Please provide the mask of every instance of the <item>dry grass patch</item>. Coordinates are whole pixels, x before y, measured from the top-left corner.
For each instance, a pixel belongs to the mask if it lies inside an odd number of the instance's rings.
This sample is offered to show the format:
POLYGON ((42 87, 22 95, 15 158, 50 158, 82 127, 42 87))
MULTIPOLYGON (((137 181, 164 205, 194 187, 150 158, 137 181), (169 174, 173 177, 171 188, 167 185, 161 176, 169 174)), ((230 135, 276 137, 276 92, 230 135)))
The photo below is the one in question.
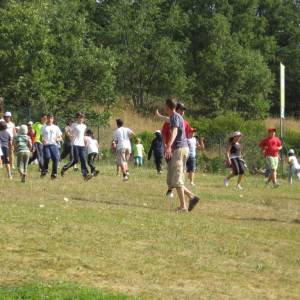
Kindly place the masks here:
POLYGON ((173 212, 177 204, 177 198, 171 201, 165 199, 165 175, 158 177, 152 169, 132 169, 130 182, 125 183, 115 176, 115 167, 102 167, 101 176, 89 182, 83 182, 79 175, 71 172, 54 182, 46 178, 42 180, 32 171, 30 181, 24 185, 18 182, 12 182, 0 177, 0 266, 0 285, 21 285, 34 282, 65 281, 77 282, 82 285, 102 288, 137 296, 142 299, 298 299, 300 292, 300 226, 297 222, 300 218, 300 184, 295 184, 291 187, 284 182, 279 189, 264 188, 262 178, 248 177, 244 184, 245 190, 241 192, 234 191, 233 184, 226 190, 222 185, 222 177, 213 175, 203 176, 197 175, 195 191, 202 196, 202 203, 190 214, 178 215, 173 212))

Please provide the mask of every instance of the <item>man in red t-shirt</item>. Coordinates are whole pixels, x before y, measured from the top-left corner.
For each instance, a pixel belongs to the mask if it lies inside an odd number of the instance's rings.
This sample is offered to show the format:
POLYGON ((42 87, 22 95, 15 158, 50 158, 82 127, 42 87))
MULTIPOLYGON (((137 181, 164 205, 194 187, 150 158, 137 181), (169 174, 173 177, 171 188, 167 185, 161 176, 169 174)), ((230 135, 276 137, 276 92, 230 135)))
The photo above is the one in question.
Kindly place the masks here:
MULTIPOLYGON (((170 125, 169 119, 170 118, 166 117, 167 120, 166 121, 163 125, 161 132, 164 144, 164 145, 168 144, 169 141, 171 136, 170 125)), ((185 113, 186 108, 185 108, 184 104, 180 103, 177 103, 176 108, 176 112, 178 113, 183 117, 185 113)), ((192 129, 188 121, 186 120, 184 120, 184 124, 185 132, 187 139, 189 136, 191 132, 192 134, 192 129)), ((157 114, 158 116, 162 116, 158 113, 157 114)))
POLYGON ((277 182, 277 171, 279 160, 279 152, 282 148, 282 144, 281 140, 277 137, 276 136, 276 129, 274 128, 269 128, 268 131, 268 137, 262 140, 259 145, 261 147, 262 151, 265 155, 267 164, 271 171, 271 173, 267 182, 267 185, 271 180, 273 183, 274 188, 280 186, 277 182))

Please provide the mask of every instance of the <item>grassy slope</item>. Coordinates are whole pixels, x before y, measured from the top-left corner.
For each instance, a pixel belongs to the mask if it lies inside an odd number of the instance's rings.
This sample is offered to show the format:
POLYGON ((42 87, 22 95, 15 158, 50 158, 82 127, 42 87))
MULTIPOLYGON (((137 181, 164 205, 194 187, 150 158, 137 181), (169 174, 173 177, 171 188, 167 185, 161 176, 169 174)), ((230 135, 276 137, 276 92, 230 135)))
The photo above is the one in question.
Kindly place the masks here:
POLYGON ((165 186, 165 175, 158 177, 153 170, 131 169, 132 177, 128 183, 123 183, 119 177, 115 177, 115 167, 104 166, 99 177, 87 183, 82 181, 79 175, 72 172, 55 182, 39 179, 37 173, 32 171, 30 181, 24 185, 18 182, 11 182, 0 176, 0 285, 23 285, 34 282, 66 281, 139 296, 144 299, 299 299, 300 289, 300 183, 295 183, 291 188, 285 183, 277 190, 263 187, 262 178, 246 178, 244 192, 236 192, 232 186, 226 190, 222 185, 222 176, 197 176, 195 191, 200 194, 203 200, 193 213, 185 215, 177 215, 173 212, 177 204, 177 198, 169 202, 164 198, 165 186))

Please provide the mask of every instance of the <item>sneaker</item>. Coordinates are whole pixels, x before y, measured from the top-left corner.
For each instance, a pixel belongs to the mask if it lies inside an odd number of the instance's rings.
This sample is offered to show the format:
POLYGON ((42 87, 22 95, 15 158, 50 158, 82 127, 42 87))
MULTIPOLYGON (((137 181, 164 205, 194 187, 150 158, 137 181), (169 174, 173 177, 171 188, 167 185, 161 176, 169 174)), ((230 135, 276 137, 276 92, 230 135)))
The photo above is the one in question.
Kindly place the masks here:
POLYGON ((93 176, 95 177, 98 176, 99 172, 100 171, 96 170, 93 172, 93 176))
POLYGON ((84 175, 84 180, 86 181, 90 181, 88 180, 92 179, 93 176, 91 175, 86 175, 85 177, 84 175))
POLYGON ((46 176, 47 172, 42 171, 40 177, 42 178, 46 176))
POLYGON ((127 178, 128 177, 129 177, 130 174, 129 171, 126 171, 127 178))
POLYGON ((168 189, 166 193, 166 197, 169 198, 173 198, 174 196, 174 195, 171 189, 168 189))
POLYGON ((63 178, 65 174, 65 169, 63 168, 62 168, 60 173, 63 178))
POLYGON ((57 179, 57 174, 52 174, 51 176, 51 180, 53 180, 57 179))
POLYGON ((26 176, 27 175, 23 174, 21 176, 21 182, 25 183, 26 181, 26 176))
POLYGON ((126 175, 123 177, 123 181, 128 181, 129 179, 128 175, 126 175))
POLYGON ((191 186, 195 186, 195 183, 194 182, 190 182, 191 186))
POLYGON ((239 190, 243 190, 242 186, 239 184, 237 184, 236 189, 239 190))
POLYGON ((229 181, 226 177, 224 180, 224 186, 227 187, 229 186, 229 181))
POLYGON ((187 213, 188 211, 188 209, 187 208, 177 207, 175 211, 177 212, 175 213, 187 213))
POLYGON ((199 197, 195 196, 193 197, 192 197, 189 203, 188 212, 189 210, 189 212, 193 210, 194 208, 198 203, 200 199, 199 197))
POLYGON ((9 180, 13 180, 13 179, 12 175, 10 175, 8 176, 9 180))

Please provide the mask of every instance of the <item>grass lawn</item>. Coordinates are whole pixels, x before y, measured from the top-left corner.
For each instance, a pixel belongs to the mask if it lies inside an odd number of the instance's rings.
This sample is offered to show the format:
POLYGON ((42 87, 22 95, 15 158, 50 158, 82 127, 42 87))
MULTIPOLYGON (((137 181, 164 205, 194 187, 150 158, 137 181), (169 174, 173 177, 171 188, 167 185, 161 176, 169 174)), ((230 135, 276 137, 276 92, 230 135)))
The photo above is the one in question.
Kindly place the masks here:
MULTIPOLYGON (((49 178, 40 179, 33 165, 28 183, 22 184, 16 176, 12 182, 5 178, 4 171, 0 178, 0 287, 26 287, 33 297, 24 298, 13 296, 23 290, 0 290, 1 299, 127 299, 123 298, 103 298, 90 297, 76 298, 79 288, 74 284, 73 295, 60 298, 52 298, 56 288, 30 288, 31 284, 41 283, 70 282, 82 286, 111 292, 124 294, 142 299, 299 299, 300 291, 300 182, 295 182, 291 187, 284 181, 279 189, 265 188, 262 177, 246 177, 243 192, 234 190, 234 181, 228 189, 222 187, 223 176, 197 174, 195 192, 201 196, 202 201, 191 214, 175 214, 174 210, 178 204, 177 196, 172 200, 165 199, 165 174, 158 176, 153 169, 131 169, 130 182, 124 182, 116 175, 114 166, 102 166, 101 175, 89 182, 84 182, 79 175, 70 170, 65 177, 51 182, 49 178), (44 293, 49 293, 49 298, 34 296, 35 291, 44 293), (10 294, 7 298, 1 296, 10 294)), ((58 284, 57 291, 66 287, 58 284)))

